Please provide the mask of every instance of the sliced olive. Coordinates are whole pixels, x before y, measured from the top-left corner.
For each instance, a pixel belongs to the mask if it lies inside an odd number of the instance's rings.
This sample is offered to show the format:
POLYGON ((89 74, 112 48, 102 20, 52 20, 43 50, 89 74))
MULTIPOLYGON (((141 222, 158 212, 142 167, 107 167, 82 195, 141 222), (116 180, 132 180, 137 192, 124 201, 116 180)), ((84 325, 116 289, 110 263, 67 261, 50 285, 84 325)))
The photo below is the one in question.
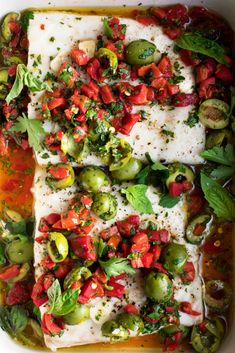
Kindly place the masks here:
POLYGON ((54 189, 64 189, 74 184, 75 178, 74 170, 73 170, 72 166, 63 164, 58 164, 58 165, 51 167, 48 168, 48 176, 46 179, 47 183, 54 189), (64 173, 59 173, 62 172, 64 173))
POLYGON ((193 182, 195 176, 191 168, 190 167, 180 163, 174 163, 168 166, 169 172, 169 176, 166 180, 166 186, 169 187, 170 183, 175 182, 181 182, 185 180, 190 181, 188 182, 193 182))
POLYGON ((109 65, 113 73, 114 74, 115 74, 118 66, 118 59, 115 53, 112 51, 106 48, 100 48, 97 53, 97 55, 99 58, 104 57, 109 60, 109 65))
POLYGON ((78 303, 77 303, 74 311, 73 311, 68 314, 63 316, 63 318, 64 322, 68 325, 75 325, 79 324, 84 321, 90 318, 90 309, 88 306, 78 303))
POLYGON ((116 147, 112 148, 112 157, 114 157, 111 164, 109 165, 109 169, 111 172, 117 170, 121 168, 126 164, 127 164, 131 157, 131 153, 132 149, 129 143, 127 142, 122 138, 121 138, 119 139, 118 140, 118 144, 116 147), (116 155, 118 155, 118 158, 115 158, 116 155))
POLYGON ((212 221, 213 221, 213 217, 211 215, 207 214, 203 214, 195 217, 188 225, 186 229, 186 235, 187 241, 193 244, 201 244, 201 243, 205 238, 207 236, 210 234, 213 228, 212 221))
POLYGON ((140 317, 139 315, 124 313, 117 315, 116 321, 119 322, 117 323, 126 329, 136 332, 138 335, 144 329, 144 325, 143 321, 140 317))
POLYGON ((206 149, 210 149, 214 147, 214 146, 218 146, 225 145, 230 143, 231 144, 233 140, 231 131, 227 129, 223 129, 219 131, 214 131, 210 133, 207 137, 206 142, 206 149))
POLYGON ((0 83, 7 83, 8 81, 8 70, 3 68, 1 69, 0 70, 0 83))
POLYGON ((88 268, 84 267, 76 267, 72 269, 65 278, 64 283, 63 285, 65 290, 70 289, 73 284, 78 281, 83 281, 92 276, 92 274, 90 270, 88 268))
POLYGON ((229 123, 229 112, 230 108, 228 104, 218 99, 208 99, 201 104, 199 108, 199 118, 202 124, 207 127, 213 129, 222 129, 226 127, 229 123))
POLYGON ((2 27, 1 29, 2 35, 5 41, 8 42, 10 41, 12 36, 12 32, 10 26, 10 22, 18 20, 20 15, 18 14, 20 13, 13 12, 9 12, 4 18, 2 23, 2 27))
POLYGON ((95 143, 98 145, 103 145, 110 133, 110 129, 111 127, 110 123, 105 120, 106 119, 102 120, 93 119, 89 124, 89 130, 88 139, 94 143, 95 143))
POLYGON ((124 166, 118 169, 111 172, 112 177, 118 180, 125 181, 131 180, 135 179, 135 178, 140 171, 142 167, 142 162, 138 159, 132 157, 124 166))
POLYGON ((133 41, 127 45, 125 55, 126 62, 131 65, 145 65, 154 62, 156 54, 158 52, 155 44, 144 39, 141 39, 133 41))
POLYGON ((74 139, 72 135, 68 133, 64 133, 61 142, 61 150, 65 153, 63 154, 67 154, 72 157, 77 161, 79 162, 85 158, 88 154, 89 152, 88 141, 86 138, 81 141, 82 142, 77 143, 74 139))
POLYGON ((178 273, 182 272, 184 266, 188 258, 188 254, 185 245, 176 243, 169 243, 163 250, 162 252, 161 259, 163 263, 163 266, 170 272, 174 273, 178 273))
POLYGON ((66 258, 67 257, 69 248, 67 239, 66 238, 62 233, 55 232, 51 232, 49 235, 49 242, 47 243, 47 247, 48 253, 52 261, 57 262, 63 262, 66 258))
POLYGON ((97 194, 96 194, 92 207, 93 212, 99 217, 104 220, 109 220, 115 217, 117 213, 117 201, 115 197, 109 193, 105 192, 101 192, 97 194))
POLYGON ((26 262, 30 262, 33 258, 33 242, 28 240, 28 238, 24 237, 22 237, 19 239, 14 240, 7 245, 6 249, 6 253, 10 261, 17 264, 22 264, 26 262))
POLYGON ((128 339, 129 335, 128 330, 117 323, 117 321, 113 320, 108 320, 103 324, 101 329, 102 331, 102 335, 106 337, 111 337, 109 338, 113 341, 122 341, 128 339))
POLYGON ((13 210, 11 210, 7 208, 5 208, 4 213, 5 216, 7 220, 15 222, 19 222, 23 220, 23 217, 17 212, 13 210))
POLYGON ((82 189, 96 193, 103 187, 108 186, 109 182, 107 177, 103 170, 95 166, 90 166, 83 168, 78 177, 78 182, 82 189))
POLYGON ((164 334, 166 336, 172 336, 174 333, 181 332, 183 333, 183 335, 181 339, 181 341, 185 338, 186 338, 189 333, 190 330, 189 327, 182 325, 171 324, 171 325, 165 327, 161 330, 161 334, 164 334))
POLYGON ((218 312, 224 312, 228 307, 231 302, 232 296, 232 290, 230 286, 226 283, 224 281, 218 280, 211 280, 206 283, 205 288, 206 292, 205 297, 205 301, 207 305, 211 308, 211 310, 218 312))
POLYGON ((210 320, 205 320, 203 327, 206 327, 202 330, 201 331, 200 326, 193 326, 190 342, 196 352, 201 353, 213 353, 217 351, 219 349, 224 332, 223 325, 221 319, 217 318, 216 319, 210 320))
POLYGON ((164 302, 168 301, 171 297, 173 293, 173 284, 169 277, 166 274, 162 273, 152 272, 150 273, 149 273, 146 279, 145 286, 145 292, 146 296, 150 298, 152 300, 158 302, 164 302))
POLYGON ((22 266, 21 266, 19 275, 15 277, 10 281, 13 282, 17 282, 25 279, 30 273, 31 269, 30 264, 26 262, 27 263, 22 264, 22 266))

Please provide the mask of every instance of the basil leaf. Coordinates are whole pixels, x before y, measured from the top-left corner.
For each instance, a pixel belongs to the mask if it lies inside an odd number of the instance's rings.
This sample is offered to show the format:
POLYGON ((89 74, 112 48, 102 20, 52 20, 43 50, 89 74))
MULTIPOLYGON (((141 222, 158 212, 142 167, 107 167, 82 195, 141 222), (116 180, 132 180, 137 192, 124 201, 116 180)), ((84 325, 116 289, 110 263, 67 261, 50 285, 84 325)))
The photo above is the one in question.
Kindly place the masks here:
POLYGON ((151 171, 151 166, 147 166, 144 168, 137 174, 136 179, 137 183, 140 184, 148 184, 148 178, 151 171))
POLYGON ((5 248, 3 244, 1 242, 0 244, 0 265, 4 265, 6 262, 5 252, 5 248))
POLYGON ((48 294, 50 308, 49 313, 52 313, 56 315, 61 316, 65 315, 71 312, 75 309, 79 292, 78 288, 77 290, 70 289, 66 291, 62 294, 60 284, 58 280, 59 279, 56 279, 48 290, 47 294, 48 294))
POLYGON ((41 81, 35 77, 34 78, 33 74, 28 71, 27 67, 23 64, 18 64, 17 66, 16 77, 13 85, 10 91, 5 100, 6 100, 7 104, 8 104, 14 99, 19 96, 25 85, 26 86, 27 86, 31 92, 36 92, 41 91, 45 89, 49 91, 52 91, 51 87, 46 83, 41 81))
POLYGON ((231 177, 232 177, 235 172, 235 165, 234 167, 222 166, 222 165, 212 171, 210 174, 211 177, 215 179, 227 179, 231 177))
POLYGON ((140 213, 151 214, 153 213, 153 210, 152 205, 146 194, 148 188, 146 185, 140 184, 138 185, 131 186, 125 189, 121 189, 121 192, 126 195, 126 197, 128 201, 132 206, 135 210, 139 211, 140 213))
POLYGON ((216 42, 208 39, 199 34, 200 33, 185 32, 185 33, 175 40, 176 45, 184 49, 190 50, 194 52, 209 56, 209 57, 213 58, 218 62, 222 64, 228 65, 228 64, 225 59, 225 51, 223 47, 221 46, 216 42))
POLYGON ((201 173, 201 186, 204 193, 205 197, 208 202, 210 206, 214 211, 217 216, 226 220, 231 221, 235 220, 235 200, 229 192, 218 183, 214 180, 209 178, 205 174, 201 173))
POLYGON ((180 197, 172 197, 172 196, 168 194, 166 195, 165 195, 160 199, 159 204, 161 207, 168 208, 172 208, 180 201, 180 197))
POLYGON ((14 336, 14 332, 12 327, 11 320, 10 312, 9 308, 4 306, 0 306, 0 325, 1 329, 8 333, 9 335, 14 336))
POLYGON ((26 327, 28 322, 28 318, 26 312, 24 308, 20 306, 13 306, 11 309, 10 315, 11 319, 11 323, 13 330, 17 333, 22 332, 26 327))
POLYGON ((20 20, 22 28, 24 31, 24 32, 28 33, 27 32, 29 25, 30 20, 34 19, 34 15, 32 11, 28 11, 24 12, 21 16, 20 20))
POLYGON ((222 164, 222 165, 231 166, 235 167, 235 160, 234 149, 232 145, 231 144, 227 144, 225 147, 221 146, 216 146, 211 149, 203 151, 201 154, 202 157, 210 161, 222 164))
POLYGON ((112 38, 114 38, 114 34, 112 29, 109 25, 108 23, 108 19, 106 18, 103 19, 103 25, 104 33, 107 37, 108 38, 114 39, 112 38))
POLYGON ((115 276, 125 273, 132 275, 136 274, 135 273, 135 271, 131 266, 126 258, 122 258, 114 257, 107 261, 103 261, 99 260, 100 265, 108 277, 115 276))

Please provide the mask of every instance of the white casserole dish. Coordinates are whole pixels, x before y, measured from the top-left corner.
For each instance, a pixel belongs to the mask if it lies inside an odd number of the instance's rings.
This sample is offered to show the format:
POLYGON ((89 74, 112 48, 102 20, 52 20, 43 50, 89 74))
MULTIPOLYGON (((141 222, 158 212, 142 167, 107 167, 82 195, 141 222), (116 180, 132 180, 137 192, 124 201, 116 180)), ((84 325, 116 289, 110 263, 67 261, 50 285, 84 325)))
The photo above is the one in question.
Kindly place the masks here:
MULTIPOLYGON (((17 0, 9 0, 5 1, 1 1, 0 17, 11 11, 20 11, 29 7, 40 8, 49 8, 58 7, 70 9, 76 7, 92 7, 90 8, 98 7, 105 8, 113 6, 135 6, 139 5, 148 6, 156 4, 160 6, 177 3, 182 3, 191 6, 195 5, 206 6, 213 10, 215 10, 227 19, 235 30, 235 0, 186 0, 182 1, 178 0, 160 0, 156 1, 152 0, 143 0, 142 3, 138 0, 101 0, 103 1, 86 0, 85 4, 82 0, 28 0, 21 1, 17 0)), ((3 353, 9 352, 16 353, 23 353, 33 351, 16 343, 1 330, 0 331, 0 352, 3 353)), ((227 353, 233 353, 235 345, 235 310, 234 305, 231 309, 231 319, 229 332, 222 345, 220 352, 227 353)), ((89 348, 83 349, 81 345, 78 351, 81 352, 85 351, 89 352, 89 348)), ((74 352, 77 350, 66 350, 66 352, 74 352)), ((137 351, 131 348, 127 351, 137 351)), ((35 350, 34 351, 39 353, 43 351, 35 350)), ((111 347, 112 352, 116 351, 111 347)), ((94 353, 94 348, 92 350, 94 353)), ((154 349, 155 353, 156 349, 154 349)))

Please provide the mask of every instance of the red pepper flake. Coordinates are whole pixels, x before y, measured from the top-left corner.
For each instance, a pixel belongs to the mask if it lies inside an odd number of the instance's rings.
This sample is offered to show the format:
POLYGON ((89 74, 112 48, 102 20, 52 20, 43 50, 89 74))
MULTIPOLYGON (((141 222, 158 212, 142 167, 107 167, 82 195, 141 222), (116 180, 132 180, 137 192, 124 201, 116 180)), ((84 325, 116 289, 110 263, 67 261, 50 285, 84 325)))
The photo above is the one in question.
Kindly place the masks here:
POLYGON ((40 27, 41 30, 45 30, 45 24, 41 24, 40 27))

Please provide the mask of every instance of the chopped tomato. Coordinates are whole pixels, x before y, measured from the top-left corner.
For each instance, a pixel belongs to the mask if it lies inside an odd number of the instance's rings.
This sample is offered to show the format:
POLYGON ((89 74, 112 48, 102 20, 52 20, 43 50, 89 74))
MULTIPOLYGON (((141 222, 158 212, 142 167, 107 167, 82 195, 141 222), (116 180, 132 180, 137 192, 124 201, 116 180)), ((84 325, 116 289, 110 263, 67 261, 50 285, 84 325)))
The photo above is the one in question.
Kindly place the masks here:
POLYGON ((165 27, 164 26, 163 31, 170 39, 174 40, 178 38, 182 33, 182 29, 181 28, 173 27, 165 27))
POLYGON ((84 126, 76 126, 74 129, 73 137, 75 141, 76 143, 77 141, 77 143, 81 141, 86 137, 87 133, 88 130, 87 125, 82 125, 84 126))
POLYGON ((121 123, 120 125, 116 125, 114 121, 114 119, 112 122, 116 130, 125 135, 129 135, 132 129, 135 124, 135 123, 139 121, 141 117, 141 115, 140 113, 137 113, 133 114, 124 114, 126 115, 122 118, 121 123))
POLYGON ((156 17, 157 19, 161 20, 165 18, 166 16, 166 9, 165 9, 161 7, 151 7, 150 11, 152 15, 156 17))
POLYGON ((52 261, 50 257, 48 256, 46 256, 42 259, 41 264, 42 266, 49 270, 53 269, 56 265, 56 263, 52 261))
POLYGON ((141 257, 141 261, 143 265, 143 267, 148 268, 150 268, 152 265, 154 257, 154 255, 151 251, 150 253, 143 254, 141 257))
POLYGON ((179 86, 175 84, 168 84, 167 87, 168 91, 170 95, 174 95, 178 93, 180 90, 179 86))
POLYGON ((71 259, 66 259, 66 260, 60 263, 59 265, 55 266, 54 273, 55 277, 60 279, 64 279, 69 272, 71 271, 74 266, 74 261, 71 259))
POLYGON ((53 225, 55 223, 59 220, 60 220, 60 214, 56 213, 50 213, 46 218, 47 222, 49 225, 53 225))
POLYGON ((70 55, 73 61, 78 65, 83 66, 87 64, 88 63, 88 59, 87 55, 84 51, 80 49, 75 48, 71 50, 70 55))
POLYGON ((73 251, 79 258, 95 261, 96 259, 96 252, 94 244, 91 236, 81 236, 77 237, 77 236, 70 240, 71 247, 73 251))
POLYGON ((187 195, 187 203, 188 209, 191 215, 195 215, 199 213, 203 209, 205 201, 204 202, 203 195, 199 191, 198 189, 194 189, 196 190, 187 195))
POLYGON ((59 80, 63 82, 65 86, 69 88, 73 87, 75 83, 78 79, 79 78, 79 74, 78 71, 76 71, 74 67, 73 67, 68 63, 66 62, 62 64, 59 71, 59 80))
POLYGON ((140 217, 137 215, 130 215, 126 220, 118 221, 116 223, 118 230, 123 236, 129 237, 135 234, 137 229, 138 229, 140 222, 140 217))
POLYGON ((234 78, 234 77, 230 69, 226 66, 222 64, 220 64, 217 66, 216 73, 216 77, 224 81, 224 82, 229 84, 233 82, 234 78))
POLYGON ((137 15, 135 19, 140 23, 146 26, 155 25, 156 25, 157 22, 155 17, 153 16, 147 15, 149 16, 145 15, 137 15))
POLYGON ((197 55, 197 54, 189 50, 185 49, 181 49, 179 52, 180 57, 184 64, 188 66, 194 66, 198 65, 201 61, 197 55))
POLYGON ((94 275, 93 273, 94 277, 96 277, 100 283, 104 283, 103 284, 108 282, 108 278, 104 272, 101 267, 98 267, 94 273, 94 275))
POLYGON ((23 304, 30 300, 30 292, 28 287, 26 283, 22 282, 15 282, 7 294, 7 296, 6 301, 7 305, 12 305, 23 304))
POLYGON ((19 275, 20 271, 20 266, 15 264, 8 267, 6 267, 2 270, 1 268, 0 276, 0 280, 5 281, 6 281, 10 280, 19 275))
POLYGON ((80 88, 82 93, 91 99, 96 100, 98 99, 99 92, 99 88, 97 84, 93 81, 91 80, 89 83, 81 85, 81 87, 80 88))
POLYGON ((67 168, 58 166, 53 166, 48 169, 48 173, 54 178, 58 180, 62 180, 66 178, 68 176, 68 172, 67 168))
POLYGON ((43 233, 42 235, 35 238, 36 239, 34 240, 40 244, 44 242, 48 239, 49 235, 49 233, 43 233))
POLYGON ((131 247, 131 253, 139 255, 137 254, 141 253, 142 254, 147 253, 150 247, 147 234, 142 232, 138 232, 137 234, 133 236, 132 241, 133 245, 131 247))
POLYGON ((128 102, 129 102, 135 105, 144 105, 148 103, 147 97, 148 91, 147 86, 144 84, 139 84, 141 85, 137 85, 134 90, 131 94, 131 95, 126 98, 128 102))
POLYGON ((202 98, 211 98, 211 94, 210 96, 209 91, 210 93, 209 88, 214 85, 215 85, 216 81, 215 77, 211 77, 201 82, 200 83, 198 90, 199 97, 202 98))
POLYGON ((193 234, 196 235, 200 236, 200 234, 201 236, 206 227, 205 226, 205 225, 199 223, 197 224, 196 224, 193 230, 193 234))
POLYGON ((44 313, 42 320, 41 326, 44 333, 54 336, 56 335, 60 335, 62 334, 64 329, 64 325, 62 320, 63 319, 54 317, 53 315, 48 313, 44 313))
POLYGON ((196 69, 196 80, 197 82, 201 82, 207 79, 213 74, 213 70, 211 70, 211 68, 203 64, 199 66, 196 69))
POLYGON ((118 59, 119 60, 123 60, 124 58, 124 43, 121 41, 111 42, 113 41, 109 41, 105 44, 105 48, 109 49, 110 50, 115 53, 118 59))
POLYGON ((175 197, 180 196, 183 192, 183 187, 182 183, 176 182, 171 182, 169 185, 169 192, 170 196, 175 197))
POLYGON ((66 99, 64 98, 54 98, 50 100, 50 101, 46 103, 47 109, 52 110, 59 107, 64 107, 66 103, 66 99))
POLYGON ((165 78, 161 77, 156 79, 155 79, 151 82, 151 86, 159 90, 165 88, 167 85, 168 87, 168 82, 165 78))
POLYGON ((70 99, 80 110, 83 114, 85 114, 89 108, 91 104, 91 102, 89 98, 83 95, 75 95, 74 93, 74 95, 70 97, 70 99))
POLYGON ((186 263, 180 276, 181 280, 185 282, 190 282, 194 281, 195 277, 195 268, 193 262, 186 262, 186 263))
POLYGON ((131 304, 127 304, 123 309, 125 313, 138 315, 139 314, 139 310, 138 309, 135 305, 131 304))
POLYGON ((117 249, 118 246, 122 239, 120 235, 118 234, 114 234, 116 235, 111 236, 108 241, 107 243, 109 247, 114 248, 112 249, 117 249))
POLYGON ((76 210, 68 210, 68 211, 61 214, 61 224, 62 228, 67 230, 71 230, 75 228, 81 223, 80 214, 75 211, 76 210))
POLYGON ((170 234, 167 229, 162 229, 160 230, 148 230, 148 233, 152 242, 156 242, 167 243, 170 239, 170 234))
POLYGON ((108 25, 112 33, 112 39, 116 41, 119 40, 124 40, 125 38, 126 26, 122 24, 120 24, 120 20, 118 18, 114 17, 108 21, 108 25))
POLYGON ((108 284, 108 286, 112 287, 112 289, 105 289, 105 294, 106 296, 122 298, 124 294, 125 288, 122 284, 117 283, 113 281, 109 281, 108 284))
POLYGON ((185 301, 180 303, 180 308, 179 310, 183 312, 193 316, 197 316, 201 315, 201 313, 192 309, 192 304, 189 302, 188 302, 185 301))
POLYGON ((105 104, 109 104, 116 101, 113 94, 111 87, 109 85, 105 85, 101 87, 100 86, 100 91, 101 97, 103 101, 105 104))
POLYGON ((130 254, 131 250, 131 246, 125 243, 122 243, 121 246, 121 250, 124 258, 125 257, 126 257, 130 254))
POLYGON ((47 291, 51 286, 53 283, 55 279, 53 274, 51 273, 46 273, 43 279, 43 286, 45 291, 47 292, 47 291))
MULTIPOLYGON (((45 292, 44 286, 41 280, 40 279, 34 284, 33 289, 31 295, 31 299, 32 299, 34 304, 38 307, 39 307, 45 303, 47 302, 48 298, 45 292)), ((41 276, 44 277, 44 276, 45 275, 41 276)))
POLYGON ((99 72, 101 65, 98 59, 97 58, 94 58, 90 59, 87 65, 87 72, 88 74, 93 80, 98 81, 100 77, 99 72))
POLYGON ((163 57, 158 64, 158 67, 161 73, 163 74, 164 78, 168 78, 167 79, 171 78, 173 74, 172 67, 170 60, 168 56, 163 56, 163 57))
POLYGON ((119 234, 119 230, 117 226, 112 226, 109 228, 105 229, 101 231, 99 235, 102 239, 107 240, 113 236, 117 234, 119 234))
POLYGON ((177 27, 180 26, 182 26, 189 22, 189 18, 186 6, 181 4, 177 4, 171 7, 170 7, 166 14, 166 16, 165 18, 167 22, 177 27))
POLYGON ((78 298, 78 302, 82 303, 80 304, 85 304, 91 299, 97 297, 103 297, 104 295, 104 290, 102 284, 94 277, 90 278, 89 278, 84 284, 81 289, 81 293, 78 298))
POLYGON ((151 79, 159 78, 163 76, 162 72, 160 70, 156 64, 155 63, 151 63, 151 64, 141 66, 141 67, 137 69, 137 72, 138 76, 142 77, 147 75, 148 73, 148 77, 151 79))
POLYGON ((155 268, 160 272, 163 273, 168 274, 167 270, 165 270, 165 269, 161 263, 154 263, 153 266, 155 268))
POLYGON ((90 196, 86 195, 82 195, 80 199, 80 202, 84 205, 86 206, 90 206, 93 202, 93 200, 90 196))
POLYGON ((187 93, 189 94, 184 93, 180 93, 176 95, 175 95, 173 99, 173 106, 176 107, 185 107, 189 105, 197 105, 199 101, 198 97, 196 93, 187 93))
POLYGON ((183 336, 183 333, 179 331, 174 333, 170 336, 165 339, 163 347, 163 352, 174 351, 178 349, 183 336))
POLYGON ((153 262, 156 263, 160 257, 161 252, 161 248, 160 246, 156 244, 156 245, 151 246, 150 252, 153 256, 153 262))

